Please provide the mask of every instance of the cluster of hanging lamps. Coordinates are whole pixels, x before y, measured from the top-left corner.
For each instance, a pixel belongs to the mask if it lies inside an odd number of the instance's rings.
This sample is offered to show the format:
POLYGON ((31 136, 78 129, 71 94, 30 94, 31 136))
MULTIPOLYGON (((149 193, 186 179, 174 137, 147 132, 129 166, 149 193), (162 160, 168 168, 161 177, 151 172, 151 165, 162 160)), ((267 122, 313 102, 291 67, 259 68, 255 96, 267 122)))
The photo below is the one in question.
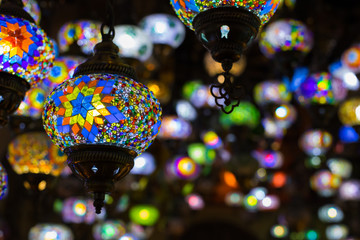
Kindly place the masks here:
MULTIPOLYGON (((146 150, 156 137, 161 124, 161 109, 158 101, 147 87, 136 81, 136 75, 133 68, 123 63, 118 56, 119 49, 113 42, 115 31, 112 16, 112 6, 107 6, 110 11, 108 22, 101 27, 102 42, 96 45, 94 49, 94 55, 76 68, 73 78, 67 80, 54 89, 48 97, 45 106, 43 116, 44 127, 47 133, 56 145, 68 155, 67 162, 73 173, 82 179, 88 191, 94 193, 94 204, 97 214, 101 212, 106 192, 110 192, 115 181, 119 180, 129 173, 134 164, 134 158, 146 150), (108 33, 103 32, 105 27, 109 28, 108 33)), ((112 4, 108 0, 108 5, 112 4)))
POLYGON ((6 0, 1 2, 0 9, 0 21, 1 25, 0 36, 0 47, 1 51, 0 58, 1 69, 0 74, 0 124, 5 125, 8 120, 8 116, 16 110, 23 99, 26 92, 32 87, 36 86, 38 82, 47 76, 48 72, 48 68, 52 67, 52 62, 55 56, 52 43, 43 30, 36 25, 33 19, 23 8, 23 4, 21 0, 6 0))
POLYGON ((171 3, 176 13, 182 22, 192 30, 194 30, 197 37, 205 48, 209 50, 214 60, 222 63, 224 79, 223 83, 211 86, 211 90, 212 94, 215 98, 217 105, 225 112, 229 113, 239 104, 242 91, 241 87, 232 83, 230 71, 233 63, 239 60, 243 51, 246 47, 256 36, 260 27, 264 25, 272 17, 280 3, 280 0, 272 0, 260 1, 256 0, 244 1, 224 1, 218 0, 214 1, 206 0, 171 0, 171 3))

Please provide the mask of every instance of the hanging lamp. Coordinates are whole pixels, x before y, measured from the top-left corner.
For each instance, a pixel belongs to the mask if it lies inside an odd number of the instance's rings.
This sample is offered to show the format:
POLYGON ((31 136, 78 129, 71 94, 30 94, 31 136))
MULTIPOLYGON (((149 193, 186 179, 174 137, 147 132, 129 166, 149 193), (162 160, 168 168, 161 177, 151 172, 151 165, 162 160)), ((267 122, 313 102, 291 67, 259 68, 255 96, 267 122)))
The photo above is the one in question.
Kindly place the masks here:
POLYGON ((36 25, 33 19, 23 8, 23 4, 21 0, 2 0, 0 7, 0 63, 1 67, 0 74, 0 125, 5 125, 8 121, 8 116, 16 110, 23 99, 27 90, 34 86, 42 79, 48 75, 48 68, 52 66, 52 62, 54 58, 54 54, 53 47, 51 42, 43 30, 36 25))
POLYGON ((54 89, 47 99, 43 115, 44 126, 46 131, 55 144, 59 146, 68 156, 67 162, 73 173, 83 180, 88 191, 94 193, 94 205, 99 214, 104 203, 105 192, 110 192, 115 181, 119 180, 129 173, 134 164, 134 158, 148 148, 155 138, 161 125, 161 109, 158 101, 147 87, 137 82, 134 69, 122 62, 118 55, 119 49, 112 41, 115 35, 111 3, 108 0, 109 18, 107 23, 101 26, 102 42, 96 45, 94 50, 95 54, 84 63, 78 66, 72 79, 67 80, 54 89), (103 32, 105 27, 109 29, 108 33, 103 32))
POLYGON ((242 91, 242 87, 233 83, 232 84, 230 71, 233 63, 239 60, 245 47, 256 37, 260 27, 266 23, 273 15, 279 5, 280 0, 250 0, 246 1, 238 0, 225 1, 221 0, 171 0, 171 3, 176 13, 182 22, 191 29, 194 30, 197 37, 205 48, 209 50, 214 60, 222 64, 224 79, 223 83, 218 84, 211 86, 211 94, 215 97, 216 103, 225 113, 231 113, 235 107, 239 105, 242 91))

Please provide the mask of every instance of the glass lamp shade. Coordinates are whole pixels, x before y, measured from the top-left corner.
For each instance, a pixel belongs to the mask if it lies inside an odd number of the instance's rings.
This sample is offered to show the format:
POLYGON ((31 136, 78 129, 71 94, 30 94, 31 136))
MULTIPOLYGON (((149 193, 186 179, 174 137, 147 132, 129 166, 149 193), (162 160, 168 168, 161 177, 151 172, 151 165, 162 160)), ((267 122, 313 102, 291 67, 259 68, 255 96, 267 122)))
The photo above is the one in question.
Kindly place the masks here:
POLYGON ((343 87, 335 82, 338 81, 334 79, 331 74, 324 72, 310 75, 300 86, 296 91, 297 99, 300 103, 305 105, 312 104, 326 104, 333 105, 344 98, 345 96, 342 91, 344 87, 343 87))
POLYGON ((301 22, 296 20, 290 19, 284 19, 270 23, 261 34, 259 43, 261 52, 268 58, 273 58, 276 53, 285 52, 299 52, 303 54, 310 52, 313 46, 313 36, 311 31, 301 22))
POLYGON ((341 126, 339 130, 339 138, 341 142, 346 143, 354 143, 358 141, 359 141, 360 138, 359 135, 353 127, 349 126, 341 126))
POLYGON ((151 205, 136 205, 129 209, 129 217, 132 222, 145 226, 153 226, 157 221, 160 215, 159 210, 155 207, 151 205))
POLYGON ((341 122, 345 125, 351 126, 355 126, 360 125, 360 99, 359 97, 355 97, 345 101, 339 106, 338 115, 341 122))
POLYGON ((161 110, 158 102, 152 93, 143 85, 130 78, 119 75, 111 74, 91 74, 89 75, 81 75, 67 81, 55 88, 49 96, 47 100, 43 117, 45 129, 54 142, 62 150, 71 147, 83 144, 101 144, 113 146, 119 146, 135 155, 141 154, 152 142, 155 138, 160 127, 161 110))
POLYGON ((95 240, 109 240, 118 239, 125 234, 126 231, 125 226, 123 222, 119 220, 106 220, 106 221, 95 224, 93 228, 93 236, 95 240))
POLYGON ((73 240, 74 238, 70 228, 65 225, 59 224, 38 224, 36 225, 30 229, 29 235, 29 239, 36 240, 73 240))
POLYGON ((191 134, 192 132, 192 128, 191 124, 187 121, 181 118, 179 118, 175 116, 164 116, 160 130, 159 134, 159 138, 168 139, 173 139, 175 140, 184 139, 188 138, 191 134))
POLYGON ((43 121, 45 130, 54 143, 68 155, 68 164, 74 173, 83 179, 88 190, 94 193, 96 212, 100 214, 106 192, 110 192, 113 187, 114 182, 127 175, 133 166, 135 157, 145 151, 155 139, 161 124, 161 110, 159 102, 148 88, 135 80, 136 76, 134 69, 122 62, 118 55, 119 49, 111 40, 113 36, 104 35, 103 41, 95 46, 95 54, 84 63, 80 64, 75 70, 74 77, 65 81, 54 89, 47 98, 43 115, 43 121))
POLYGON ((60 29, 58 35, 59 45, 59 49, 62 53, 68 51, 71 44, 76 43, 80 47, 82 52, 87 55, 92 54, 94 48, 97 43, 101 42, 101 36, 100 29, 101 23, 96 21, 88 20, 80 20, 78 21, 73 21, 65 23, 60 29))
POLYGON ((91 199, 87 199, 80 197, 73 197, 66 199, 63 203, 62 214, 62 218, 65 223, 84 223, 91 224, 95 221, 96 217, 95 210, 93 203, 91 199))
POLYGON ((322 130, 314 129, 316 130, 309 130, 304 133, 301 137, 299 143, 300 147, 304 152, 310 156, 315 156, 324 155, 328 151, 332 144, 333 139, 331 134, 329 132, 322 130))
POLYGON ((147 16, 141 20, 139 24, 140 28, 150 36, 153 44, 161 44, 168 45, 175 49, 184 41, 185 37, 185 28, 183 24, 175 17, 171 15, 165 14, 153 14, 147 16))
POLYGON ((120 25, 115 27, 115 33, 116 35, 114 39, 114 43, 119 47, 119 53, 121 57, 127 58, 136 59, 143 62, 149 58, 152 53, 153 48, 153 44, 151 41, 151 37, 144 31, 140 28, 136 26, 132 25, 120 25))
POLYGON ((153 155, 151 153, 145 152, 135 158, 134 161, 134 166, 130 172, 131 174, 138 175, 149 175, 153 173, 156 167, 155 159, 153 155))
POLYGON ((23 99, 27 90, 31 87, 37 86, 38 82, 48 75, 48 69, 52 67, 52 62, 55 56, 52 41, 48 38, 43 30, 36 25, 30 15, 15 3, 10 2, 6 2, 0 5, 0 23, 2 27, 0 31, 0 62, 1 66, 0 77, 0 124, 6 124, 8 116, 16 110, 23 99))
POLYGON ((185 156, 179 156, 181 157, 176 157, 167 163, 166 170, 168 174, 171 178, 174 178, 186 180, 190 180, 194 179, 198 177, 200 173, 200 167, 194 160, 189 157, 185 156))
POLYGON ((356 73, 358 73, 360 70, 360 44, 356 44, 358 45, 355 45, 346 50, 345 51, 342 55, 341 60, 342 64, 352 71, 356 73))
POLYGON ((260 122, 260 113, 258 109, 251 103, 250 102, 242 101, 237 108, 233 109, 235 110, 229 114, 227 114, 221 113, 220 118, 220 122, 224 127, 228 127, 234 125, 243 125, 247 126, 251 128, 255 128, 260 122))
POLYGON ((0 164, 0 200, 6 197, 7 196, 8 188, 8 179, 7 174, 4 167, 3 167, 1 163, 0 164))
MULTIPOLYGON (((217 62, 214 60, 209 52, 206 52, 204 58, 204 65, 207 72, 209 76, 213 77, 218 75, 223 72, 223 70, 221 64, 222 63, 217 62)), ((238 61, 234 62, 231 70, 230 71, 231 74, 235 76, 239 76, 245 71, 247 63, 246 61, 246 57, 243 55, 238 61)))
POLYGON ((30 133, 25 133, 18 136, 9 144, 8 149, 8 159, 14 170, 18 174, 28 174, 26 173, 41 174, 59 176, 65 166, 66 156, 57 146, 52 143, 45 133, 39 132, 28 132, 30 133))
POLYGON ((225 7, 230 7, 241 8, 250 12, 258 18, 261 22, 261 24, 265 24, 273 15, 277 9, 278 5, 280 4, 280 0, 269 0, 261 1, 257 0, 243 1, 232 1, 230 2, 218 0, 213 1, 207 0, 171 0, 171 3, 176 13, 181 21, 187 26, 194 31, 193 20, 198 14, 208 10, 213 9, 225 7))

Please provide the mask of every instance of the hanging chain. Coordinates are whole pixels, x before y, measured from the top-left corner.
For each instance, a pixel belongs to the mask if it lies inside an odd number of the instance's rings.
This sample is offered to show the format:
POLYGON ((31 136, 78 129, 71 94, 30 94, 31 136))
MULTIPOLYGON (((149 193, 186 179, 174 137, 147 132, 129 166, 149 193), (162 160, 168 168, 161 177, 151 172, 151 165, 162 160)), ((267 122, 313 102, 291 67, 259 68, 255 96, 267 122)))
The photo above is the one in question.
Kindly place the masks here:
POLYGON ((224 71, 221 75, 225 78, 224 79, 223 83, 216 84, 211 86, 210 90, 212 95, 215 99, 215 101, 216 105, 220 107, 223 112, 227 114, 231 113, 234 109, 235 107, 239 106, 240 102, 240 99, 243 94, 243 87, 239 85, 236 85, 231 82, 231 78, 234 76, 230 73, 230 71, 232 67, 232 62, 230 61, 225 61, 222 63, 222 67, 224 71), (228 107, 231 106, 230 108, 228 107))
POLYGON ((107 0, 106 3, 106 13, 107 11, 106 19, 102 25, 101 26, 101 32, 102 38, 103 40, 107 39, 112 41, 115 35, 114 24, 114 10, 112 0, 107 0), (105 27, 109 28, 107 33, 105 33, 105 27))

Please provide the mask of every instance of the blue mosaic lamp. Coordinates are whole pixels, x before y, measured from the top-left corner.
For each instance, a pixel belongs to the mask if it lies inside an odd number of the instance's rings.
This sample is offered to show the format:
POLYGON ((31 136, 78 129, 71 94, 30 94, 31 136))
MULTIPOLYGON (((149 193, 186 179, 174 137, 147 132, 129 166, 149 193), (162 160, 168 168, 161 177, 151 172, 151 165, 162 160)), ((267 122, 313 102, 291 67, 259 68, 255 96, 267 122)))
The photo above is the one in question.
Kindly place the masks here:
POLYGON ((52 91, 46 101, 43 116, 44 127, 47 133, 56 145, 68 155, 67 162, 73 173, 83 180, 88 191, 94 193, 94 204, 97 214, 101 212, 106 192, 110 192, 115 181, 119 180, 128 174, 134 165, 134 158, 146 150, 154 140, 159 130, 161 123, 161 110, 159 102, 147 87, 136 81, 136 75, 133 68, 123 63, 118 55, 119 49, 113 42, 115 32, 113 24, 109 20, 110 24, 101 26, 102 42, 96 45, 94 50, 95 54, 76 68, 73 78, 66 80, 52 91), (104 26, 109 26, 109 33, 104 33, 104 26))
POLYGON ((52 62, 54 58, 54 53, 52 43, 43 30, 36 25, 33 19, 23 8, 23 4, 21 0, 2 0, 0 7, 0 63, 1 67, 0 72, 0 125, 5 125, 8 121, 8 116, 14 112, 18 107, 20 103, 24 98, 25 94, 31 87, 36 86, 39 81, 47 76, 48 72, 48 68, 52 66, 52 62))
POLYGON ((234 62, 238 61, 247 45, 255 38, 259 30, 275 13, 281 1, 279 0, 252 0, 242 1, 234 0, 230 1, 216 0, 170 0, 171 3, 177 15, 182 22, 191 29, 194 30, 197 37, 202 44, 211 54, 214 60, 221 63, 224 71, 223 75, 225 80, 222 84, 213 85, 211 89, 212 94, 215 98, 217 105, 226 113, 232 112, 234 108, 239 105, 242 92, 241 87, 232 83, 230 71, 234 62))

